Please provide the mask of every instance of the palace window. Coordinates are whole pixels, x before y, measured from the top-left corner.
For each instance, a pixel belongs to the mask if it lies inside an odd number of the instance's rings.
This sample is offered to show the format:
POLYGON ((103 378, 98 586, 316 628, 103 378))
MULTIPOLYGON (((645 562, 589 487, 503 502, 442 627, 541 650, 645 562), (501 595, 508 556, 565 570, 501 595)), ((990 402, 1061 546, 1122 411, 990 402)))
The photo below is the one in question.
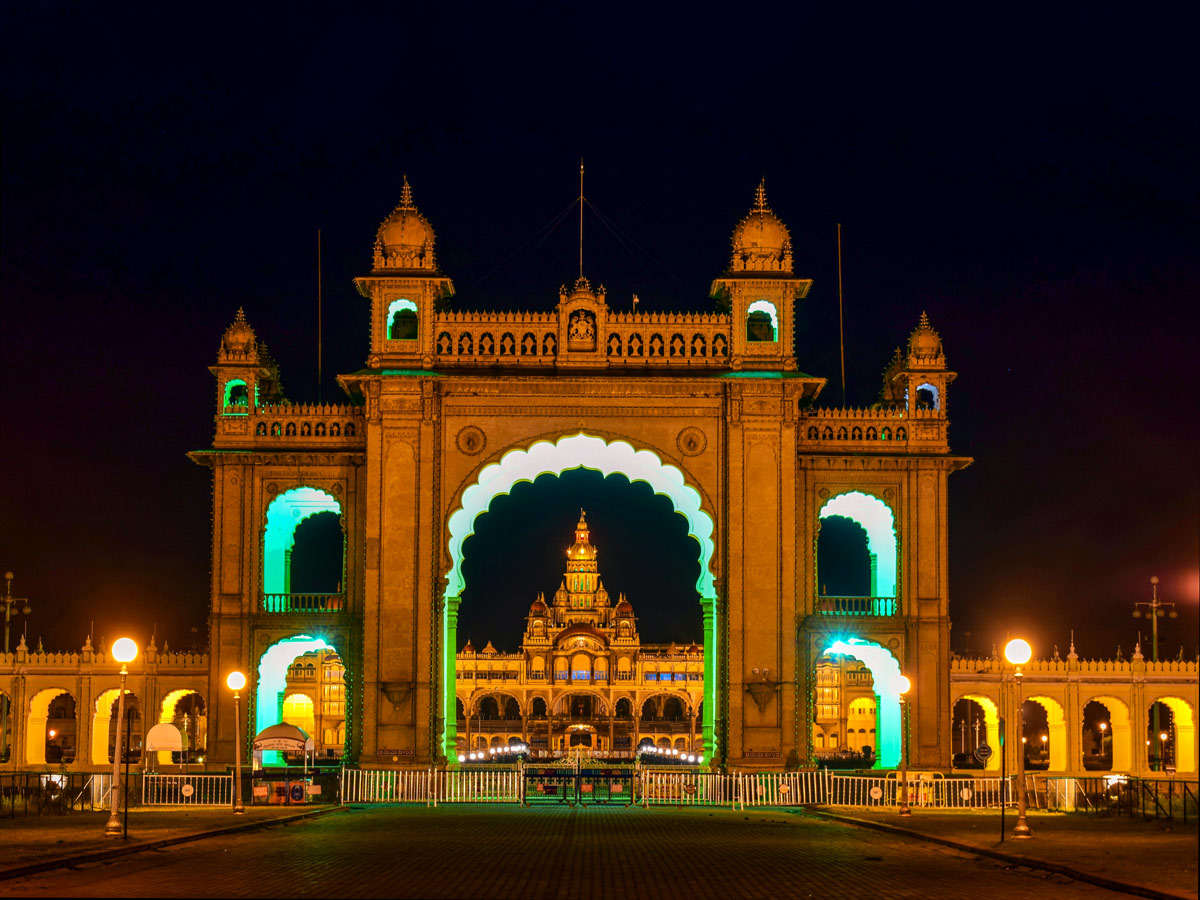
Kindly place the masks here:
POLYGON ((746 329, 746 339, 750 342, 775 342, 778 338, 778 318, 775 306, 769 301, 761 299, 751 303, 747 310, 746 329))
POLYGON ((388 340, 412 340, 418 337, 417 306, 412 300, 402 298, 393 301, 389 306, 387 320, 388 340))

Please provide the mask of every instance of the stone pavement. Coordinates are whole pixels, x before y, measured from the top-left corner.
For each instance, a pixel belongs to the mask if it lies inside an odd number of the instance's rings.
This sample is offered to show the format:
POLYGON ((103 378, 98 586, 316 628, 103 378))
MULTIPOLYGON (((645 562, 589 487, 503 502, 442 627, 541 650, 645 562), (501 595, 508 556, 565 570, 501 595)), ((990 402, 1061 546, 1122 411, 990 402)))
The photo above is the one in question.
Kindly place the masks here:
POLYGON ((785 811, 762 812, 709 809, 540 808, 445 806, 435 809, 420 807, 355 807, 346 812, 241 834, 219 837, 0 883, 0 893, 10 896, 139 896, 636 898, 640 900, 823 897, 939 900, 943 898, 1041 898, 1102 900, 1123 895, 1066 878, 894 835, 785 811))
MULTIPOLYGON (((124 838, 105 836, 104 829, 109 817, 108 812, 90 811, 29 817, 0 818, 0 874, 7 868, 51 859, 126 846, 124 838)), ((129 814, 129 844, 173 838, 245 824, 267 822, 296 815, 311 810, 305 807, 274 806, 270 807, 248 807, 245 816, 235 816, 228 808, 131 808, 129 814)))
POLYGON ((1123 816, 1065 814, 1030 811, 1028 818, 1034 837, 1028 840, 1011 840, 1011 832, 1017 817, 1012 810, 1006 816, 1006 839, 1001 843, 998 810, 941 812, 914 809, 912 817, 902 819, 892 811, 852 810, 829 810, 840 818, 878 823, 1008 855, 1043 861, 1104 878, 1192 898, 1198 897, 1200 834, 1195 817, 1186 825, 1182 821, 1123 816))

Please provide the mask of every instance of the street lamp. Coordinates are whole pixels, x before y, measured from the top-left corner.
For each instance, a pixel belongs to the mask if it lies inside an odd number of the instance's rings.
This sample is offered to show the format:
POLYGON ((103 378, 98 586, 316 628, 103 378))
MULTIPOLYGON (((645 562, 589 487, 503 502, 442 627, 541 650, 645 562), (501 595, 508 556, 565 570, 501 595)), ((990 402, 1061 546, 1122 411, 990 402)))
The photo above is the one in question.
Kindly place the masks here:
POLYGON ((1165 769, 1166 762, 1165 745, 1169 737, 1168 733, 1164 731, 1159 733, 1159 770, 1161 771, 1165 769))
MULTIPOLYGON (((1173 619, 1178 617, 1174 602, 1164 602, 1159 600, 1158 591, 1159 577, 1153 576, 1149 579, 1152 586, 1152 600, 1148 602, 1144 601, 1135 602, 1132 615, 1135 619, 1144 616, 1151 620, 1152 629, 1151 662, 1158 663, 1158 619, 1167 616, 1173 619), (1144 611, 1139 607, 1145 607, 1144 611)), ((1152 731, 1159 731, 1159 709, 1158 705, 1152 705, 1152 731)), ((1158 769, 1163 769, 1163 764, 1160 751, 1158 769)))
POLYGON ((1101 733, 1100 752, 1101 759, 1105 756, 1105 739, 1108 726, 1108 722, 1100 722, 1098 725, 1101 733))
POLYGON ((6 585, 6 593, 4 598, 5 610, 5 628, 4 651, 7 655, 10 651, 10 621, 13 616, 19 613, 27 616, 31 614, 31 607, 27 598, 12 597, 12 582, 15 576, 13 572, 9 571, 5 573, 6 585), (18 610, 14 611, 14 606, 19 606, 18 610))
POLYGON ((905 750, 907 731, 907 694, 911 688, 911 681, 906 676, 899 676, 895 682, 901 707, 901 727, 902 731, 900 744, 901 782, 901 792, 898 813, 900 817, 911 817, 912 813, 908 801, 907 763, 905 750))
POLYGON ((234 815, 244 815, 245 811, 242 796, 240 726, 240 692, 246 685, 246 676, 241 671, 233 671, 227 677, 227 685, 234 693, 235 731, 235 788, 233 810, 234 815))
POLYGON ((1020 667, 1031 659, 1032 649, 1028 641, 1018 638, 1009 641, 1005 648, 1005 658, 1016 667, 1014 675, 1019 728, 1022 735, 1022 745, 1019 750, 1017 764, 1018 804, 1018 819, 1013 831, 1013 838, 1028 839, 1033 835, 1027 821, 1027 801, 1024 780, 1025 757, 1024 748, 1022 694, 1022 672, 1020 667))
POLYGON ((121 727, 124 716, 124 702, 126 681, 128 673, 127 664, 136 658, 138 651, 136 643, 131 638, 119 638, 112 646, 111 657, 121 663, 116 733, 114 737, 113 771, 110 798, 110 816, 105 828, 105 835, 114 836, 122 834, 122 826, 118 815, 119 797, 120 762, 122 753, 121 734, 121 727))

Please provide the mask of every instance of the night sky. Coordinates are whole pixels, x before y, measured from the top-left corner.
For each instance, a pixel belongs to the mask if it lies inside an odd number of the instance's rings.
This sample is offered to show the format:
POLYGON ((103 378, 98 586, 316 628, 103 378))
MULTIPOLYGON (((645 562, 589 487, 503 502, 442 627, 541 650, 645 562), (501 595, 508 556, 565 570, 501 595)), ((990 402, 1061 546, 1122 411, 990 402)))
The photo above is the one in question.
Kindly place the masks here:
MULTIPOLYGON (((585 270, 619 311, 638 293, 642 310, 709 310, 708 283, 727 266, 730 234, 765 176, 769 202, 791 229, 798 275, 816 279, 796 321, 799 368, 830 379, 822 402, 839 404, 836 223, 843 223, 848 403, 871 403, 887 360, 926 309, 959 376, 948 396, 953 450, 977 461, 950 480, 952 643, 988 651, 1010 631, 1030 636, 1039 655, 1065 649, 1072 626, 1081 655, 1130 654, 1140 624, 1129 615, 1156 573, 1182 617, 1164 621, 1164 654, 1197 654, 1198 540, 1196 298, 1200 293, 1200 127, 1182 23, 995 8, 991 22, 897 10, 898 18, 799 16, 791 7, 734 6, 709 19, 606 6, 394 6, 387 16, 351 11, 320 19, 298 8, 45 3, 6 7, 3 14, 2 397, 0 563, 35 610, 15 623, 53 648, 78 648, 94 619, 97 639, 128 631, 179 647, 204 638, 210 551, 209 473, 183 455, 211 443, 214 387, 210 372, 221 334, 240 305, 276 357, 292 400, 316 398, 316 230, 322 229, 326 401, 341 396, 333 377, 364 364, 368 310, 350 280, 368 271, 375 228, 398 201, 403 173, 437 232, 437 253, 464 309, 550 309, 577 266, 575 213, 549 228, 576 196, 579 158, 586 160, 585 270)), ((683 538, 682 522, 644 489, 585 475, 519 489, 481 520, 467 548, 468 588, 459 635, 512 645, 536 590, 554 591, 578 506, 591 508, 607 585, 630 594, 647 640, 699 639, 695 545, 683 538)))

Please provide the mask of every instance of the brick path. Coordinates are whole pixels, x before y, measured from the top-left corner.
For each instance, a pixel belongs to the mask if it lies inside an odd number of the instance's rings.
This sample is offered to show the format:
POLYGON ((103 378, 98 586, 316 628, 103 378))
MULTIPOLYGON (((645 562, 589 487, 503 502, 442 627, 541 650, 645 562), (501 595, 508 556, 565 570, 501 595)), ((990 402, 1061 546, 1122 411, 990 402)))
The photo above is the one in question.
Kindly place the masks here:
POLYGON ((630 898, 638 900, 767 897, 973 898, 1102 898, 1122 896, 1093 886, 897 837, 793 814, 719 810, 533 809, 442 806, 438 809, 385 807, 365 808, 237 836, 211 839, 126 858, 4 882, 0 892, 10 896, 240 896, 630 898))

